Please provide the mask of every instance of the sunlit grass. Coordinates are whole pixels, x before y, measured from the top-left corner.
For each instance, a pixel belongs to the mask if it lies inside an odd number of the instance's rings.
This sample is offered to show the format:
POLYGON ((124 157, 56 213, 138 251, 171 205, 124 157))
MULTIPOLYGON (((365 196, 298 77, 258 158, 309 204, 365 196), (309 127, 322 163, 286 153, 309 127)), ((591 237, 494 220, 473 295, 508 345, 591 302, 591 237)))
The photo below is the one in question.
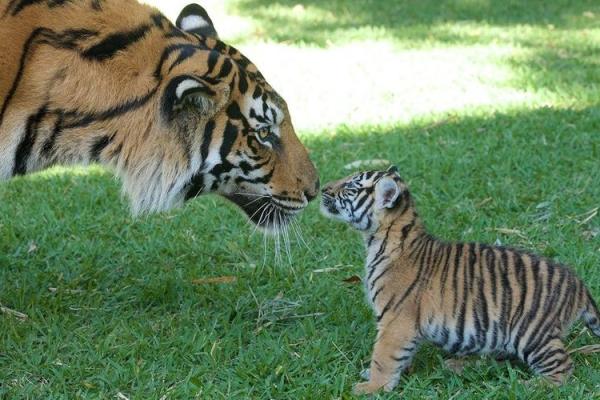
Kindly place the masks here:
MULTIPOLYGON (((593 2, 581 2, 568 7, 563 3, 532 2, 528 7, 514 1, 501 6, 489 1, 405 2, 343 2, 235 0, 225 3, 209 1, 206 6, 223 38, 236 45, 257 64, 269 81, 287 100, 297 129, 303 134, 332 128, 340 124, 355 126, 371 123, 409 122, 413 119, 440 119, 449 112, 463 114, 549 106, 562 108, 591 106, 600 103, 600 23, 600 7, 593 2)), ((150 0, 156 4, 165 6, 174 16, 180 4, 150 0)))

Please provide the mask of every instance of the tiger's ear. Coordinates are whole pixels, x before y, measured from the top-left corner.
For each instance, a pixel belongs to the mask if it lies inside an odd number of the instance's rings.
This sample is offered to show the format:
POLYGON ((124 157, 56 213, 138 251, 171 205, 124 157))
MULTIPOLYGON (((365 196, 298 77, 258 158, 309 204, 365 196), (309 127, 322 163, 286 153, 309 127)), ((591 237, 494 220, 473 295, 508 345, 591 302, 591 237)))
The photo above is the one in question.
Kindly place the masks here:
POLYGON ((162 109, 168 120, 174 119, 180 111, 189 106, 194 111, 206 118, 214 116, 223 106, 228 101, 230 92, 228 85, 214 89, 197 77, 186 75, 182 75, 171 80, 166 89, 162 101, 162 109))
POLYGON ((207 37, 218 39, 218 35, 213 23, 205 9, 199 5, 193 3, 186 6, 179 15, 176 21, 176 26, 183 31, 196 34, 207 37))
POLYGON ((394 173, 398 174, 398 167, 394 165, 391 165, 387 170, 386 172, 389 173, 394 173))
POLYGON ((400 188, 397 183, 394 179, 390 177, 384 176, 376 183, 375 188, 375 204, 376 208, 380 209, 387 208, 393 208, 396 204, 396 202, 401 192, 400 188))

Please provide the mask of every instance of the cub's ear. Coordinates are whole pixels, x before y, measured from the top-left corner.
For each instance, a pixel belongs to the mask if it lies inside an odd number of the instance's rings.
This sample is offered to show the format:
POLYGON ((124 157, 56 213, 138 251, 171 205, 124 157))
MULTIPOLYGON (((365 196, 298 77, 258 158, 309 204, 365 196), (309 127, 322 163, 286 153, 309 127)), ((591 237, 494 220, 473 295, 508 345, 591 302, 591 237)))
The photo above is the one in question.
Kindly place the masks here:
POLYGON ((168 120, 172 120, 185 108, 190 108, 205 118, 209 118, 215 115, 223 106, 227 102, 230 92, 228 85, 216 88, 212 88, 200 78, 188 75, 183 75, 175 78, 170 81, 165 90, 162 100, 162 111, 168 120))
POLYGON ((387 208, 393 208, 396 204, 396 202, 401 192, 400 188, 397 183, 394 179, 390 177, 384 176, 376 183, 375 188, 375 204, 376 208, 380 209, 387 208))
POLYGON ((197 4, 189 4, 180 13, 176 21, 176 26, 181 30, 207 37, 218 39, 218 35, 211 19, 208 15, 204 8, 197 4))

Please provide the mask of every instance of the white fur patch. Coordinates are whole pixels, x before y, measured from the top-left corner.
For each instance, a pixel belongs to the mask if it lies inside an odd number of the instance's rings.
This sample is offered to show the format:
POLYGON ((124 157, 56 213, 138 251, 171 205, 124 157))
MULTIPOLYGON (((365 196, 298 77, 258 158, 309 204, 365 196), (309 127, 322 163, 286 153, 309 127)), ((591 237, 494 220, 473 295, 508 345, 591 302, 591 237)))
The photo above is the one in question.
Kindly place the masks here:
POLYGON ((181 28, 185 31, 189 31, 210 26, 206 20, 201 17, 197 15, 190 15, 185 17, 181 21, 181 28))
POLYGON ((265 125, 257 120, 257 119, 249 117, 252 108, 256 114, 260 116, 264 117, 270 120, 274 117, 276 119, 269 124, 269 128, 271 132, 278 136, 280 136, 279 126, 283 119, 284 114, 280 109, 271 102, 267 100, 267 105, 269 108, 274 110, 275 115, 273 116, 269 111, 267 116, 263 112, 263 106, 264 102, 261 98, 255 99, 250 96, 248 96, 246 104, 246 110, 245 114, 255 129, 265 125))
POLYGON ((186 79, 179 83, 176 89, 176 95, 178 99, 181 99, 183 95, 187 90, 198 87, 204 87, 198 81, 191 79, 186 79))

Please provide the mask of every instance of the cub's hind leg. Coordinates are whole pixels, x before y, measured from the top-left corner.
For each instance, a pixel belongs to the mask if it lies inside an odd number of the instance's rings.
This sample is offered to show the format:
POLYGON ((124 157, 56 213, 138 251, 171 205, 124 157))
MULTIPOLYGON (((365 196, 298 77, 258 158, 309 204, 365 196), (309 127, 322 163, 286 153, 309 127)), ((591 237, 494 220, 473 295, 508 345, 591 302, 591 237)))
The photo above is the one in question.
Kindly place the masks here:
POLYGON ((383 387, 386 391, 390 391, 397 385, 401 373, 409 366, 418 346, 417 334, 414 319, 401 318, 397 315, 381 321, 378 325, 378 332, 376 341, 374 347, 370 368, 367 373, 369 380, 366 382, 357 384, 354 388, 355 394, 363 394, 372 393, 383 387))
POLYGON ((565 382, 571 374, 573 370, 573 366, 571 358, 565 348, 564 344, 560 338, 555 337, 536 347, 536 349, 528 355, 526 362, 534 372, 545 377, 553 384, 559 385, 565 382))

